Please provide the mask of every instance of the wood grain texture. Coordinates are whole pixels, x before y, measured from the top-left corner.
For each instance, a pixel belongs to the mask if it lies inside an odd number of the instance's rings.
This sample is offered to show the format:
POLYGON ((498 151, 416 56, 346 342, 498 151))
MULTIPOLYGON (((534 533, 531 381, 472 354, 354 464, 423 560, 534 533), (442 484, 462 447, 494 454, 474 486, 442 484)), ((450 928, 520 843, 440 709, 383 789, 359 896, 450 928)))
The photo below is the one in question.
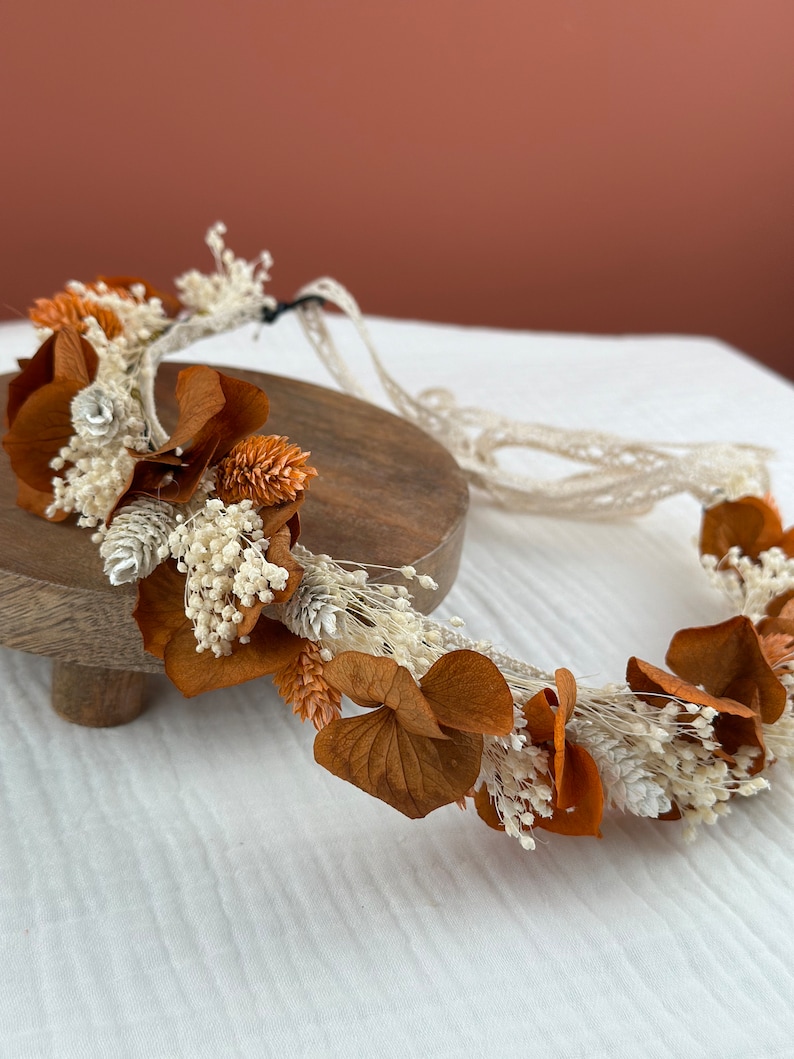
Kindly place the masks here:
MULTIPOLYGON (((302 543, 315 552, 325 552, 337 558, 390 566, 413 565, 439 582, 438 593, 417 590, 416 605, 427 613, 447 594, 458 569, 468 498, 466 483, 452 456, 423 432, 395 416, 359 400, 316 386, 272 375, 223 368, 224 372, 257 384, 269 394, 272 413, 261 433, 285 434, 313 454, 310 462, 319 469, 302 510, 302 543)), ((109 670, 162 671, 162 662, 144 652, 138 629, 131 615, 136 593, 132 586, 112 587, 107 580, 91 532, 72 523, 49 524, 15 506, 16 484, 3 451, 0 479, 0 529, 3 545, 0 556, 0 644, 81 665, 109 670)), ((176 418, 174 388, 181 365, 163 365, 158 377, 158 404, 165 427, 173 426, 176 418)), ((0 401, 5 405, 8 376, 0 377, 0 401)))
POLYGON ((109 727, 129 723, 138 717, 143 710, 146 674, 140 671, 125 671, 87 666, 56 659, 53 666, 51 703, 56 713, 64 719, 76 724, 93 727, 109 727))

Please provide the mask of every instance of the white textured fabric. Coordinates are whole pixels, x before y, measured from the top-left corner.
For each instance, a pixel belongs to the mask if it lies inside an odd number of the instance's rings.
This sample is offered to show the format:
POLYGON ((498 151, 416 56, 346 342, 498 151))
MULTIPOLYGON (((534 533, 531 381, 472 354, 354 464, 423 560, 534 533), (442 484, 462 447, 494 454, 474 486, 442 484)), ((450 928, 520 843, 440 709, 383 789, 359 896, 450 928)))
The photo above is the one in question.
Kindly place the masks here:
MULTIPOLYGON (((609 815, 602 841, 541 834, 534 854, 450 806, 414 823, 318 768, 312 760, 312 732, 287 713, 267 681, 186 701, 162 677, 151 680, 149 710, 127 728, 91 730, 66 725, 49 709, 49 662, 3 649, 0 655, 0 1053, 4 1058, 385 1056, 614 1057, 714 1056, 768 1059, 794 1054, 794 831, 794 776, 784 762, 770 773, 773 790, 735 805, 733 814, 686 847, 677 825, 609 815)), ((370 330, 386 366, 409 392, 450 386, 462 402, 553 425, 610 431, 661 442, 738 441, 774 447, 773 488, 788 524, 794 521, 793 388, 718 342, 688 338, 595 338, 513 333, 369 319, 370 330)), ((468 634, 492 638, 509 651, 548 669, 565 665, 592 684, 620 679, 630 653, 659 663, 675 629, 720 620, 727 612, 699 569, 694 543, 700 515, 694 502, 678 496, 635 522, 590 524, 505 514, 474 497, 459 581, 440 611, 465 617, 468 634)), ((328 384, 294 319, 270 327, 209 340, 176 358, 252 367, 328 384)), ((0 370, 34 349, 32 330, 23 324, 0 327, 0 370)), ((347 321, 331 319, 334 339, 355 360, 357 344, 347 321)))

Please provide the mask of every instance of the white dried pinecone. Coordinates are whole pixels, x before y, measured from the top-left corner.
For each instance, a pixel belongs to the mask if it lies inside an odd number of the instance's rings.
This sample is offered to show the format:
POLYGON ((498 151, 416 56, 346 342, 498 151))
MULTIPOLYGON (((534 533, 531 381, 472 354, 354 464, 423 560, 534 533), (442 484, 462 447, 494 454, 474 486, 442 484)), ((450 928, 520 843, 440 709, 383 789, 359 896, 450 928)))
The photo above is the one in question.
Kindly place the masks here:
POLYGON ((131 404, 128 395, 117 388, 94 383, 78 393, 72 401, 71 411, 75 432, 82 437, 110 441, 122 430, 126 430, 131 411, 131 404))
POLYGON ((100 554, 104 560, 104 570, 112 585, 128 583, 147 577, 158 564, 169 556, 168 539, 176 524, 175 511, 172 505, 150 498, 139 498, 126 507, 115 517, 103 539, 100 549, 100 554))
POLYGON ((316 572, 310 568, 305 570, 303 578, 298 588, 284 608, 284 620, 287 627, 296 634, 315 641, 324 637, 333 638, 337 635, 337 615, 343 612, 343 608, 335 598, 332 588, 320 582, 311 575, 316 572))

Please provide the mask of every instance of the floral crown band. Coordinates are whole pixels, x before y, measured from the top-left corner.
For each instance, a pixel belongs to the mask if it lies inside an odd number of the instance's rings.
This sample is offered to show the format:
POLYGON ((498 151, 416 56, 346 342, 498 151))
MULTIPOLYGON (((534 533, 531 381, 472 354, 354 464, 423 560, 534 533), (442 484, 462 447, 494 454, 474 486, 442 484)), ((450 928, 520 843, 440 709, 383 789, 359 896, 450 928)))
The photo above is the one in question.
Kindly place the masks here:
POLYGON ((794 528, 786 530, 768 490, 763 454, 749 446, 668 446, 622 441, 609 435, 517 423, 481 410, 459 408, 445 390, 410 397, 384 369, 352 296, 327 278, 301 289, 291 303, 278 303, 265 292, 270 258, 242 261, 226 248, 220 224, 207 234, 217 268, 208 276, 191 270, 177 280, 178 301, 129 276, 73 284, 30 310, 43 344, 9 385, 5 447, 18 482, 18 505, 51 522, 72 517, 91 530, 110 583, 138 585, 134 614, 146 650, 163 661, 167 676, 187 697, 269 675, 286 704, 317 729, 313 754, 320 765, 412 818, 423 817, 442 805, 472 801, 481 819, 533 849, 536 827, 565 835, 598 835, 605 808, 663 820, 683 819, 687 836, 729 811, 732 798, 767 789, 766 769, 794 752, 794 528), (313 553, 300 544, 300 511, 317 473, 298 439, 260 433, 270 413, 268 398, 258 387, 201 364, 180 371, 176 388, 178 422, 170 433, 159 422, 153 386, 159 361, 204 337, 295 311, 311 344, 342 387, 357 396, 368 396, 335 348, 321 310, 324 301, 343 309, 358 329, 385 390, 401 415, 422 427, 451 450, 469 480, 506 507, 561 516, 605 518, 638 513, 672 493, 689 492, 703 505, 700 549, 705 576, 727 596, 736 615, 713 626, 685 629, 672 636, 665 670, 632 656, 624 684, 590 689, 563 665, 552 674, 461 634, 462 621, 436 622, 411 605, 411 588, 434 589, 433 578, 402 566, 400 584, 378 582, 365 568, 313 553), (496 455, 507 445, 558 453, 590 468, 554 482, 539 482, 502 469, 496 455))

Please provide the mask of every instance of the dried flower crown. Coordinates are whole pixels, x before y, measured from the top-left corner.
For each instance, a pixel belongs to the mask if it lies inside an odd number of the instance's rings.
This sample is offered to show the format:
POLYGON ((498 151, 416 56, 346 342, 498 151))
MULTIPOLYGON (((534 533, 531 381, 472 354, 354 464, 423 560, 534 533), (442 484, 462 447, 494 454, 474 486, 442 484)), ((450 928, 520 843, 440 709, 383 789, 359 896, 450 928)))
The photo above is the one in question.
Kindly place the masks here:
POLYGON ((704 502, 700 547, 705 572, 733 603, 737 615, 714 626, 680 630, 671 641, 665 670, 631 657, 624 686, 584 687, 563 666, 552 676, 415 611, 407 587, 380 584, 300 545, 299 510, 315 473, 299 443, 258 433, 268 417, 268 398, 256 387, 201 365, 181 371, 177 385, 178 423, 169 436, 160 425, 153 398, 158 360, 201 337, 279 315, 282 307, 265 293, 270 258, 243 262, 226 249, 220 224, 207 234, 217 269, 209 276, 190 271, 178 280, 179 302, 128 276, 75 284, 30 310, 44 342, 10 384, 4 444, 19 485, 18 504, 53 522, 72 516, 92 530, 111 583, 137 582, 136 618, 147 650, 164 661, 166 674, 186 696, 271 674, 282 699, 317 728, 314 757, 327 769, 413 818, 470 797, 483 820, 533 848, 535 827, 570 835, 598 835, 605 807, 658 819, 684 818, 687 834, 729 811, 731 798, 767 788, 766 767, 794 751, 794 529, 784 530, 758 453, 738 446, 681 446, 681 453, 596 435, 512 423, 495 415, 457 409, 450 395, 434 392, 413 399, 397 386, 376 356, 354 300, 330 279, 305 287, 296 302, 307 335, 344 388, 362 392, 331 342, 317 302, 332 300, 354 320, 397 409, 445 442, 473 482, 513 507, 603 517, 642 510, 655 500, 684 488, 704 502), (545 487, 498 470, 494 453, 505 444, 535 445, 591 464, 593 471, 545 487), (343 716, 343 696, 365 709, 361 714, 343 716))

